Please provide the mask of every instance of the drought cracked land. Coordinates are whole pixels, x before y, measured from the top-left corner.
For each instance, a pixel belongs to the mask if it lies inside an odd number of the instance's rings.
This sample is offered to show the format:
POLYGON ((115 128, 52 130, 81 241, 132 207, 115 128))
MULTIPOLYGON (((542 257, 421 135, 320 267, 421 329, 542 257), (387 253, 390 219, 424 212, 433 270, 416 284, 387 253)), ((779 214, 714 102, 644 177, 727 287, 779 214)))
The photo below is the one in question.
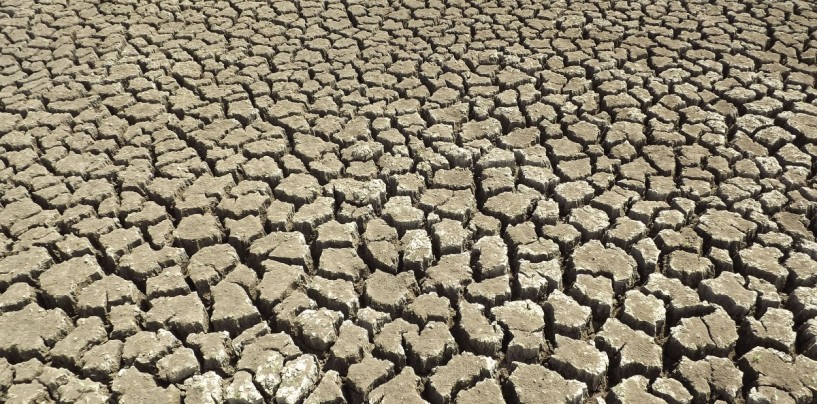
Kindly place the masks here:
POLYGON ((0 0, 0 403, 272 403, 281 404, 398 403, 817 403, 817 86, 817 3, 812 1, 314 0, 0 0))

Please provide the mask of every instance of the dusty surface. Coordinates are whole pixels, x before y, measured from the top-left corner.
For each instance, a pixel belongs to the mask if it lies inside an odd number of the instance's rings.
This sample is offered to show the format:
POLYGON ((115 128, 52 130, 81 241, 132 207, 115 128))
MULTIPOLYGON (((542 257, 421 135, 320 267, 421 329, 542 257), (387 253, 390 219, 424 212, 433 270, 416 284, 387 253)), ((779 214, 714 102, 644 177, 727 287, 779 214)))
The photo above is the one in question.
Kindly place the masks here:
POLYGON ((817 5, 808 1, 318 1, 50 1, 4 0, 0 8, 0 402, 372 403, 458 402, 817 403, 817 181, 817 5))

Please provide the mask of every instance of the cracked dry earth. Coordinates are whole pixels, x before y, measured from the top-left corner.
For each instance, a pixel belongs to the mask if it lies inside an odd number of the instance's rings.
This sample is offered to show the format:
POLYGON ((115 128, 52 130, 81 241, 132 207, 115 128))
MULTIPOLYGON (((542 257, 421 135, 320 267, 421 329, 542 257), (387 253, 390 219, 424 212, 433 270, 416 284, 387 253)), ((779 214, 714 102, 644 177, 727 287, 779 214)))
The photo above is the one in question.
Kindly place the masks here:
POLYGON ((0 11, 0 402, 11 403, 420 403, 596 403, 817 403, 817 186, 814 163, 817 152, 817 4, 806 1, 382 1, 3 0, 0 11))

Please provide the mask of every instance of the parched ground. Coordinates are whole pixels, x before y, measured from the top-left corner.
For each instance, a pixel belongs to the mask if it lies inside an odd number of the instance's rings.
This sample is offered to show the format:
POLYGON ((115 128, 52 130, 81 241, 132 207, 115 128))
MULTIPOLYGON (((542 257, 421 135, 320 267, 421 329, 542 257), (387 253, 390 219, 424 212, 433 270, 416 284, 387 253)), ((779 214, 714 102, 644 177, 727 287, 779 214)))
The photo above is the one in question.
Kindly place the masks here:
POLYGON ((817 152, 817 3, 810 1, 728 1, 331 0, 327 1, 71 0, 0 0, 0 402, 8 403, 500 403, 817 403, 817 186, 814 162, 817 152))

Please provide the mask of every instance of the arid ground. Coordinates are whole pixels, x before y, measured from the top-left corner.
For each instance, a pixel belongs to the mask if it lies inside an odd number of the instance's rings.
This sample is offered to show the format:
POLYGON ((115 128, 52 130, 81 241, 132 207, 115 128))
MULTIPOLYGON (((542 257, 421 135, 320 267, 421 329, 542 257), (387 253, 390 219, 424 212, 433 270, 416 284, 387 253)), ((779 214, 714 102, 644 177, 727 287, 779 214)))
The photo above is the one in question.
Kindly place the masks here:
POLYGON ((817 403, 817 86, 817 1, 279 0, 0 0, 0 402, 9 403, 549 403, 817 403))

